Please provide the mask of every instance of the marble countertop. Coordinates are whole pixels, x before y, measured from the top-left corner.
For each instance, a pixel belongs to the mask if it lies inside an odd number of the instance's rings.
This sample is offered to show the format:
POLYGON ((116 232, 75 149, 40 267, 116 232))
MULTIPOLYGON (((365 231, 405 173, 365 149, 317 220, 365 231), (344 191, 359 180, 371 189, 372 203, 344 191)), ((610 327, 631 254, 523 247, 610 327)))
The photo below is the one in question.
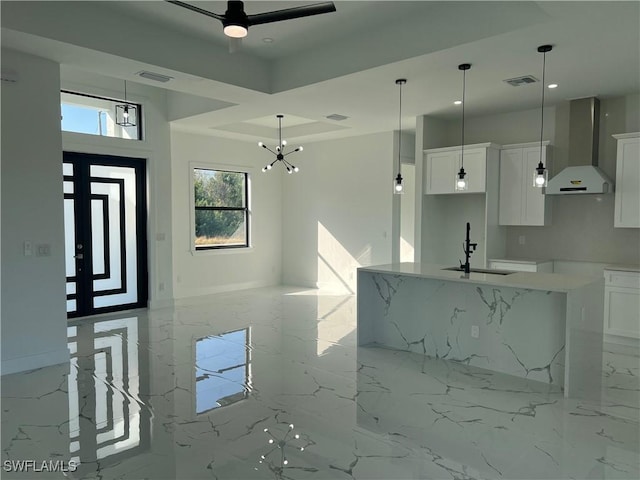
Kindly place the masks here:
POLYGON ((568 292, 579 289, 590 284, 603 281, 603 277, 532 272, 516 272, 505 275, 486 273, 470 273, 468 277, 459 271, 442 270, 454 265, 438 265, 407 262, 401 263, 360 267, 359 271, 397 275, 403 275, 424 278, 498 286, 522 288, 537 290, 560 292, 568 292))
POLYGON ((612 265, 608 265, 603 269, 608 270, 622 271, 631 272, 640 272, 640 265, 618 265, 614 264, 612 265))

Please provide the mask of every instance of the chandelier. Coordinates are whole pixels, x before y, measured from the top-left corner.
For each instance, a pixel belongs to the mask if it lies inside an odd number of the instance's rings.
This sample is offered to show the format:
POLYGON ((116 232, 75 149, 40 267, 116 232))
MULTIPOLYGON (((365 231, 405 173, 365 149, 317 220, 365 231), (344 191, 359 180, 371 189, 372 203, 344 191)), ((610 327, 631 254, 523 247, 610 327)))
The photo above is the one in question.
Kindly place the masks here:
POLYGON ((282 162, 289 174, 299 171, 299 168, 290 163, 285 157, 293 153, 304 150, 303 149, 302 145, 286 153, 285 154, 284 149, 287 144, 286 140, 282 140, 282 121, 283 115, 280 114, 275 116, 278 118, 278 126, 279 142, 275 149, 275 151, 266 146, 263 142, 258 142, 258 146, 266 149, 277 157, 272 162, 267 164, 261 171, 265 172, 272 169, 273 165, 277 162, 282 162))

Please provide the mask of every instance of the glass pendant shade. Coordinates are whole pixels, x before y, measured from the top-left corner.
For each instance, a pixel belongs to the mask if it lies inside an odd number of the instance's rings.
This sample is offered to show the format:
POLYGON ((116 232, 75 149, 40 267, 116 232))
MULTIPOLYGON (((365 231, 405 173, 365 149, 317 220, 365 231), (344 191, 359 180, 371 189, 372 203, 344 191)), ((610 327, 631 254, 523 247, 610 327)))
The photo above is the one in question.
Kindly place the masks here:
POLYGON ((455 190, 458 191, 464 191, 468 189, 468 181, 466 178, 466 173, 462 167, 458 173, 457 172, 456 179, 455 190))
POLYGON ((137 108, 134 104, 127 103, 127 85, 125 79, 124 84, 124 104, 117 104, 115 107, 116 112, 116 116, 115 123, 120 126, 125 127, 133 127, 137 125, 137 108))
POLYGON ((548 183, 548 171, 540 161, 537 168, 534 170, 533 177, 533 186, 539 188, 547 187, 548 183))
POLYGON ((137 125, 137 108, 135 105, 127 104, 117 104, 115 108, 116 108, 116 124, 123 127, 132 127, 137 125))
POLYGON ((399 172, 393 182, 393 193, 396 194, 404 194, 403 178, 402 177, 400 173, 399 172))

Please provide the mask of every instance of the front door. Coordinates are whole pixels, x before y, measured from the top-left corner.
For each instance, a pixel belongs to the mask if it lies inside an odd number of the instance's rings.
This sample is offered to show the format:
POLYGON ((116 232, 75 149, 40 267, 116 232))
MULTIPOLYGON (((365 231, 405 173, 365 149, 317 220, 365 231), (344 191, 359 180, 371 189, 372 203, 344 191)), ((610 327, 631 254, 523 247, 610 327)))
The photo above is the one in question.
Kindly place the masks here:
POLYGON ((64 152, 63 162, 67 312, 69 318, 132 308, 146 307, 148 294, 145 171, 145 160, 141 159, 68 152, 64 152))

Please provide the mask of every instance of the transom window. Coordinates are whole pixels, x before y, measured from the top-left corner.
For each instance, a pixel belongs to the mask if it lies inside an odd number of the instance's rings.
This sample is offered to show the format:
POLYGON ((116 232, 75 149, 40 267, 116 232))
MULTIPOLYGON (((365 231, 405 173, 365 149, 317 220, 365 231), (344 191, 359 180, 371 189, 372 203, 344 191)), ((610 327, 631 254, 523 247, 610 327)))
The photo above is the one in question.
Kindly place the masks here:
POLYGON ((141 140, 142 136, 141 116, 142 109, 141 105, 129 102, 127 103, 136 107, 137 117, 135 126, 121 126, 116 123, 116 106, 126 104, 123 101, 63 90, 61 94, 61 131, 126 139, 141 140))
POLYGON ((195 250, 222 248, 245 248, 249 246, 248 174, 244 172, 238 172, 198 168, 194 168, 195 226, 195 250))

